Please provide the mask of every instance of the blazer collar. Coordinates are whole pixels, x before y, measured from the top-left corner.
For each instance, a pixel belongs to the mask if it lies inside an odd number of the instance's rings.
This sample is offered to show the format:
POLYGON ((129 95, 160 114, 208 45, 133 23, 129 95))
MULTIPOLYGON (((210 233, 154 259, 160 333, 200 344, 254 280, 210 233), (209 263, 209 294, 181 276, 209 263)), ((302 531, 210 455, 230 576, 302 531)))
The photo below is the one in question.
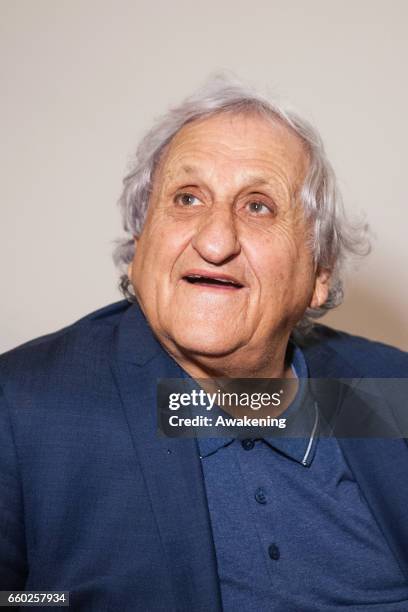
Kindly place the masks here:
POLYGON ((138 303, 131 303, 124 313, 116 331, 115 348, 115 354, 117 359, 142 366, 158 355, 164 353, 164 350, 154 334, 138 303))

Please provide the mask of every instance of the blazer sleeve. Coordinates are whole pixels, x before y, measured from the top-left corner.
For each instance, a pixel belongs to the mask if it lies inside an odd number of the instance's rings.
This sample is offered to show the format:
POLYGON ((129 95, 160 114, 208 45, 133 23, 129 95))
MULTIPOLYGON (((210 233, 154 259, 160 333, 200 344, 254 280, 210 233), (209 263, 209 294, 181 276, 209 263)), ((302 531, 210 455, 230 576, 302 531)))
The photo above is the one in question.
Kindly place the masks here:
POLYGON ((19 475, 18 462, 8 407, 2 388, 0 386, 0 590, 19 590, 24 588, 27 575, 27 569, 22 488, 19 475))

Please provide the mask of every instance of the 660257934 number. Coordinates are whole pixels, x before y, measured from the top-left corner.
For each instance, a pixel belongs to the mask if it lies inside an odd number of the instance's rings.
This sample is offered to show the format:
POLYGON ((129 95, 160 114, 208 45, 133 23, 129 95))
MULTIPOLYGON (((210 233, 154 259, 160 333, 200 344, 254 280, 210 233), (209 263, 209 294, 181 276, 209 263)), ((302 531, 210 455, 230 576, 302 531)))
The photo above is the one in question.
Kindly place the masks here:
POLYGON ((69 592, 65 591, 4 591, 0 591, 0 606, 25 606, 29 607, 34 606, 69 606, 69 592))

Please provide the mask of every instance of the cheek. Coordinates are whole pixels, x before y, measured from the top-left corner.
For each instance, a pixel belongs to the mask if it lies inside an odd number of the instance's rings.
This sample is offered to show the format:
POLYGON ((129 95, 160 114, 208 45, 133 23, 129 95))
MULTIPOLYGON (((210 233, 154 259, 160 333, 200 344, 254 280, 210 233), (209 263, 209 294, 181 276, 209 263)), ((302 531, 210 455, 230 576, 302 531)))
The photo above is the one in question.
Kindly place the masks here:
POLYGON ((302 299, 304 294, 308 292, 313 283, 313 262, 310 254, 302 242, 298 242, 286 232, 276 232, 273 237, 263 238, 262 242, 252 243, 246 250, 248 261, 253 273, 256 277, 261 290, 261 297, 275 301, 285 301, 286 296, 291 296, 292 300, 302 299))
POLYGON ((191 232, 186 228, 170 223, 166 220, 155 219, 145 226, 143 233, 137 246, 135 256, 133 268, 133 282, 138 286, 142 284, 145 287, 154 288, 152 286, 165 288, 165 283, 161 282, 169 277, 180 256, 184 251, 189 242, 191 232), (156 283, 160 280, 159 284, 156 283))

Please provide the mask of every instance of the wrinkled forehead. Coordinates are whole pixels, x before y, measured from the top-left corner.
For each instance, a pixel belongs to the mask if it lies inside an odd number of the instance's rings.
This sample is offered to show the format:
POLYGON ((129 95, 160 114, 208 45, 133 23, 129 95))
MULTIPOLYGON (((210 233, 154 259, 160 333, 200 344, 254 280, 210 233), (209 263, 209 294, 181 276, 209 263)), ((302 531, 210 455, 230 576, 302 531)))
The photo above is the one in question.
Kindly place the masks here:
POLYGON ((194 121, 183 126, 175 135, 163 151, 155 175, 155 182, 165 183, 183 177, 200 177, 204 179, 211 177, 238 183, 254 180, 261 181, 272 181, 278 178, 287 183, 291 192, 295 191, 302 184, 309 165, 309 155, 306 143, 302 139, 294 130, 275 115, 268 115, 251 112, 224 112, 194 121))

